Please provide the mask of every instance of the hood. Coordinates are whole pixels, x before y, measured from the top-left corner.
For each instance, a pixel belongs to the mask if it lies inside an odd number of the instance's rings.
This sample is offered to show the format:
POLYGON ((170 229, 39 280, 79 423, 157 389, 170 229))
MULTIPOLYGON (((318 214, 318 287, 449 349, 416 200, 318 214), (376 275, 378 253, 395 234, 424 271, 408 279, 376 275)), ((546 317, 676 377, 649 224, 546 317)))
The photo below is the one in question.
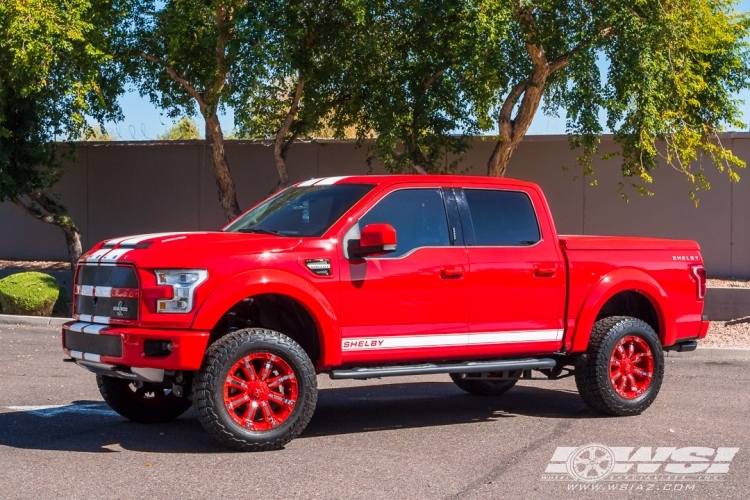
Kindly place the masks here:
POLYGON ((187 268, 199 265, 205 265, 216 259, 236 258, 266 252, 282 252, 291 250, 301 243, 301 238, 258 234, 227 232, 174 232, 172 233, 157 233, 123 237, 104 241, 81 258, 89 263, 110 264, 120 262, 134 262, 140 267, 154 267, 187 268))

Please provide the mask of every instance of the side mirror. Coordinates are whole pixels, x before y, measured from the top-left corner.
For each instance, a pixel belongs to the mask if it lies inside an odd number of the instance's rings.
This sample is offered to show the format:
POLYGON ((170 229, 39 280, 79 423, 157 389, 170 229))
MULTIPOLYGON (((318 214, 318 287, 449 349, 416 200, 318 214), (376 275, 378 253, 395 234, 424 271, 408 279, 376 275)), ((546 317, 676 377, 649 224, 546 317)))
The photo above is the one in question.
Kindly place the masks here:
POLYGON ((350 246, 350 254, 359 257, 386 254, 395 251, 397 241, 395 228, 388 224, 369 224, 362 229, 360 235, 360 239, 357 243, 356 240, 352 241, 353 245, 350 246))

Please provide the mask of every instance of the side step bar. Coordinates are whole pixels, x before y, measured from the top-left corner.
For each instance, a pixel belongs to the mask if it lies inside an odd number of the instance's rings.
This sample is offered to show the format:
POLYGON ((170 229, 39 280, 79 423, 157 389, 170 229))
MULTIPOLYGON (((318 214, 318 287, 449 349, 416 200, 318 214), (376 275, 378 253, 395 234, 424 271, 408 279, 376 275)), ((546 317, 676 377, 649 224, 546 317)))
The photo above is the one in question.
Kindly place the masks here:
POLYGON ((330 374, 331 379, 363 379, 396 376, 454 373, 476 373, 515 370, 548 369, 557 366, 557 361, 549 358, 528 358, 524 359, 511 359, 439 364, 398 365, 394 366, 364 367, 334 370, 330 374))

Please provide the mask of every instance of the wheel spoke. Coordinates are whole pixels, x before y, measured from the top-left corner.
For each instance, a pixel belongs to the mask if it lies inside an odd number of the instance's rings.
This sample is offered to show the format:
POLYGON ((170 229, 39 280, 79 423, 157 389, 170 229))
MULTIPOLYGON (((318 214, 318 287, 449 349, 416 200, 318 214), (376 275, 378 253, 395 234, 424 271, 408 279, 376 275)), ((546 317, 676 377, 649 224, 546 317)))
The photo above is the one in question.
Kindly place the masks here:
POLYGON ((288 407, 293 407, 295 403, 293 400, 285 398, 279 394, 274 392, 268 394, 269 399, 279 404, 284 405, 288 407))
POLYGON ((245 427, 250 428, 254 425, 254 421, 257 414, 258 408, 257 404, 249 404, 245 415, 242 417, 245 421, 245 427))
POLYGON ((267 423, 269 423, 272 427, 276 427, 278 425, 277 421, 274 417, 274 414, 268 402, 264 401, 260 403, 261 405, 263 416, 267 423))
POLYGON ((226 402, 227 406, 227 408, 231 410, 232 409, 242 405, 242 404, 246 403, 250 399, 248 395, 246 394, 241 394, 241 395, 226 402))
POLYGON ((268 389, 272 389, 280 385, 284 382, 288 380, 294 379, 294 375, 295 374, 291 373, 286 375, 277 377, 270 379, 267 383, 268 389))
POLYGON ((245 389, 247 388, 247 384, 242 380, 237 377, 229 374, 226 380, 226 385, 231 386, 234 388, 241 389, 245 389))
POLYGON ((631 358, 634 356, 635 351, 635 347, 634 342, 631 341, 629 345, 628 352, 628 357, 631 358))
POLYGON ((263 367, 263 369, 261 373, 260 378, 262 381, 266 381, 267 378, 271 371, 272 365, 273 367, 273 363, 276 359, 276 355, 271 355, 271 356, 266 362, 263 367))
POLYGON ((244 364, 240 366, 250 382, 257 380, 257 375, 254 367, 249 358, 245 358, 244 364))

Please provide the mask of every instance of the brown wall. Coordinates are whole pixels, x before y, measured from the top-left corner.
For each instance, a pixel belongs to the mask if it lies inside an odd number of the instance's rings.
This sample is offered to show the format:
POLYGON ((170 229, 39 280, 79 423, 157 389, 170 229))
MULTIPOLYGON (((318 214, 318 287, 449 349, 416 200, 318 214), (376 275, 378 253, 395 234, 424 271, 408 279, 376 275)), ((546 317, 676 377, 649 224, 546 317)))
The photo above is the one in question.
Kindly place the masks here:
MULTIPOLYGON (((742 182, 733 185, 712 165, 706 163, 706 173, 712 184, 711 190, 699 192, 700 204, 696 209, 688 196, 689 185, 682 174, 668 167, 661 167, 654 172, 653 197, 643 197, 626 188, 630 200, 627 204, 617 192, 621 179, 618 158, 595 163, 597 185, 591 185, 592 178, 583 179, 575 165, 575 152, 570 150, 565 136, 528 136, 512 158, 508 176, 538 182, 546 192, 559 233, 626 235, 695 239, 700 243, 711 276, 750 277, 750 175, 741 170, 742 182)), ((149 232, 217 229, 224 224, 205 144, 201 141, 182 142, 86 143, 79 146, 78 161, 68 165, 66 173, 56 189, 82 231, 85 250, 105 238, 149 232)), ((65 260, 67 256, 62 233, 56 228, 34 220, 9 203, 0 204, 0 258, 65 260)), ((289 154, 288 167, 293 181, 325 176, 367 173, 364 148, 356 148, 352 142, 295 143, 289 154)), ((265 197, 277 184, 271 148, 262 144, 242 141, 228 141, 227 151, 241 206, 246 208, 265 197)), ((477 139, 458 169, 482 176, 493 145, 492 141, 477 139)), ((750 133, 732 133, 722 137, 723 144, 750 163, 750 133)), ((603 138, 602 150, 615 150, 611 138, 603 138)), ((372 173, 384 173, 379 166, 372 173)))

